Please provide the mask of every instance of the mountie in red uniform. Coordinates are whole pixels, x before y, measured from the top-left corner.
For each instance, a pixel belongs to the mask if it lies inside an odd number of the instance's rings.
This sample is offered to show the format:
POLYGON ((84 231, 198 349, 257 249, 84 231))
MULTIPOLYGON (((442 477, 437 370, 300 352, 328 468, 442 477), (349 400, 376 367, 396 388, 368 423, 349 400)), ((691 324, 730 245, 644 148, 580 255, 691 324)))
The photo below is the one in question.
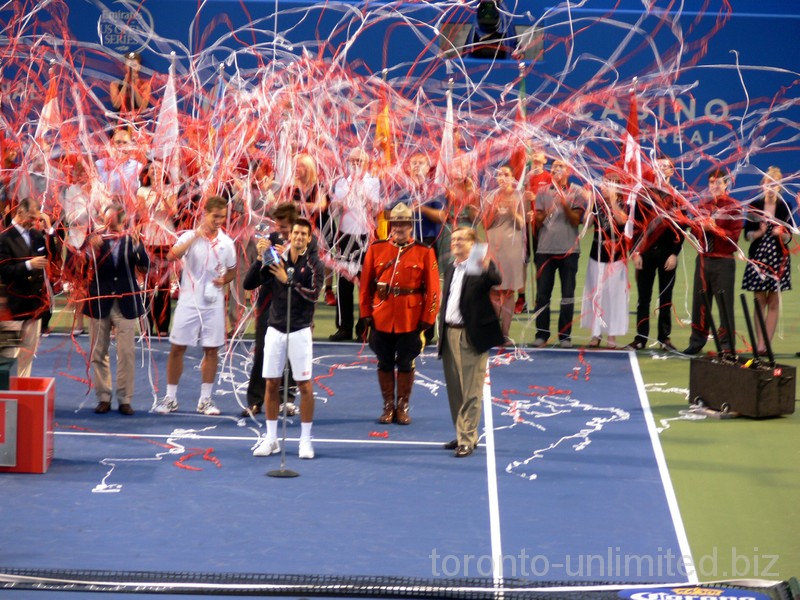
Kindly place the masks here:
MULTIPOLYGON (((372 326, 370 346, 378 358, 378 377, 384 404, 383 413, 379 419, 379 423, 409 424, 408 404, 414 377, 414 361, 423 347, 421 332, 434 324, 438 309, 440 290, 438 267, 433 249, 409 239, 403 244, 392 241, 379 241, 372 244, 366 254, 361 276, 360 318, 372 326), (395 367, 397 371, 397 391, 395 399, 395 367)), ((410 213, 403 204, 392 210, 392 223, 406 223, 406 216, 398 214, 404 209, 410 213)))
POLYGON ((433 250, 412 240, 401 248, 389 240, 374 242, 367 252, 361 277, 360 316, 372 318, 375 330, 387 333, 405 333, 418 331, 421 323, 432 325, 435 321, 438 308, 439 290, 438 268, 433 250))

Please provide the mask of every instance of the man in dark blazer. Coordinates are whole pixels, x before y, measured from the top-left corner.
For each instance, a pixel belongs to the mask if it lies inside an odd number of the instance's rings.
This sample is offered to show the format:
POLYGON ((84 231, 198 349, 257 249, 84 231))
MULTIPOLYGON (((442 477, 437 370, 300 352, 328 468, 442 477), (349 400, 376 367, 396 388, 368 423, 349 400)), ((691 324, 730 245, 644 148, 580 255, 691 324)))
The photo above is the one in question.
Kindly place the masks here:
POLYGON ((21 323, 20 345, 8 355, 17 359, 17 376, 30 377, 32 362, 37 349, 41 331, 41 316, 50 309, 51 297, 47 283, 46 268, 52 257, 58 254, 59 246, 47 216, 40 212, 40 202, 33 198, 23 198, 18 204, 11 225, 0 234, 0 276, 6 287, 7 305, 13 320, 21 323))
POLYGON ((95 391, 98 402, 95 413, 109 413, 112 397, 112 381, 109 356, 109 347, 112 325, 116 330, 117 375, 116 394, 120 414, 133 415, 134 411, 131 405, 134 391, 135 365, 135 339, 136 321, 144 312, 141 291, 138 284, 136 271, 146 272, 150 263, 145 247, 140 241, 138 233, 126 234, 124 230, 126 217, 124 206, 114 203, 106 209, 104 226, 88 238, 86 248, 90 277, 88 297, 84 305, 84 314, 90 317, 90 353, 95 391))
POLYGON ((469 456, 477 445, 486 367, 490 348, 503 344, 505 340, 497 314, 490 300, 490 292, 492 287, 501 283, 502 278, 495 264, 486 256, 479 262, 468 260, 475 244, 477 234, 473 228, 459 227, 451 235, 451 253, 455 261, 445 270, 439 326, 439 355, 443 360, 444 372, 452 418, 458 438, 444 445, 444 449, 453 449, 455 458, 469 456))

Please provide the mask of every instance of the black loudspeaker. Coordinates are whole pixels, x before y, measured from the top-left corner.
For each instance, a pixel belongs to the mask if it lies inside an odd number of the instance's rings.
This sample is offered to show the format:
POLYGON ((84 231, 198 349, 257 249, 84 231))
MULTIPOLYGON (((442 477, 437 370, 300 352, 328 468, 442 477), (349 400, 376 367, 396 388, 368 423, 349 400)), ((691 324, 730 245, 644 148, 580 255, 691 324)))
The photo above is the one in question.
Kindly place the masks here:
POLYGON ((740 357, 736 361, 705 357, 692 358, 690 367, 689 400, 690 404, 701 405, 723 413, 735 413, 742 416, 757 418, 772 417, 791 414, 795 411, 796 376, 796 367, 778 364, 753 364, 753 361, 743 361, 740 357))

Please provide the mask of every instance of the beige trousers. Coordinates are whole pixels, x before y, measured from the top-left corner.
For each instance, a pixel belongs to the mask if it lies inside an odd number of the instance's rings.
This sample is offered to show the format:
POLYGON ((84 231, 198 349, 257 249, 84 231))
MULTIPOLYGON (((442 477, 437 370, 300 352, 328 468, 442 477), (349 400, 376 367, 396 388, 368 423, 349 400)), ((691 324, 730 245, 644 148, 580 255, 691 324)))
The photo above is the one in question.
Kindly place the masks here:
POLYGON ((445 326, 446 343, 442 356, 444 373, 452 419, 456 430, 457 444, 473 447, 477 445, 479 436, 478 429, 480 422, 486 368, 489 352, 476 353, 468 340, 465 329, 452 328, 445 326))
POLYGON ((37 350, 41 331, 41 319, 36 318, 23 321, 10 322, 8 323, 19 324, 19 328, 20 345, 15 347, 3 349, 2 354, 4 357, 17 359, 17 377, 31 377, 32 363, 37 350))
POLYGON ((89 323, 90 335, 90 357, 93 374, 93 382, 98 402, 112 402, 112 378, 110 366, 109 349, 112 324, 115 328, 117 367, 116 395, 118 404, 131 404, 134 392, 135 364, 135 335, 136 319, 126 319, 121 314, 117 302, 115 301, 108 317, 101 319, 91 318, 89 323))

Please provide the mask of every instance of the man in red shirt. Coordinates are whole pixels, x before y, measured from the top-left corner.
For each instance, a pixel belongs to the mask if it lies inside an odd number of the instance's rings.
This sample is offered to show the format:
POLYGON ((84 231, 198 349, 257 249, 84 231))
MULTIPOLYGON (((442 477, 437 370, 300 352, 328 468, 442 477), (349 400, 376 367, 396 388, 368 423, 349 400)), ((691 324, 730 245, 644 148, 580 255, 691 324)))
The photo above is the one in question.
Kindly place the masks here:
POLYGON ((524 284, 518 291, 518 295, 514 309, 515 315, 527 311, 526 292, 526 286, 528 271, 527 266, 533 258, 536 249, 535 220, 533 216, 535 212, 535 198, 538 193, 552 184, 551 174, 544 168, 547 162, 547 158, 543 150, 534 148, 529 157, 530 170, 526 181, 524 198, 525 202, 526 212, 529 216, 527 230, 527 242, 525 256, 526 267, 523 272, 524 284))
POLYGON ((690 232, 697 238, 699 246, 694 277, 692 316, 692 329, 688 347, 683 352, 688 355, 697 355, 703 348, 709 335, 709 324, 704 294, 711 300, 716 297, 719 307, 721 321, 717 322, 720 343, 723 351, 732 351, 734 347, 731 336, 735 335, 734 312, 734 291, 736 266, 734 255, 738 249, 737 242, 743 226, 742 212, 739 203, 727 194, 728 172, 718 169, 710 174, 708 180, 711 197, 701 202, 693 219, 689 221, 690 232), (721 295, 724 299, 724 311, 719 299, 721 295))

